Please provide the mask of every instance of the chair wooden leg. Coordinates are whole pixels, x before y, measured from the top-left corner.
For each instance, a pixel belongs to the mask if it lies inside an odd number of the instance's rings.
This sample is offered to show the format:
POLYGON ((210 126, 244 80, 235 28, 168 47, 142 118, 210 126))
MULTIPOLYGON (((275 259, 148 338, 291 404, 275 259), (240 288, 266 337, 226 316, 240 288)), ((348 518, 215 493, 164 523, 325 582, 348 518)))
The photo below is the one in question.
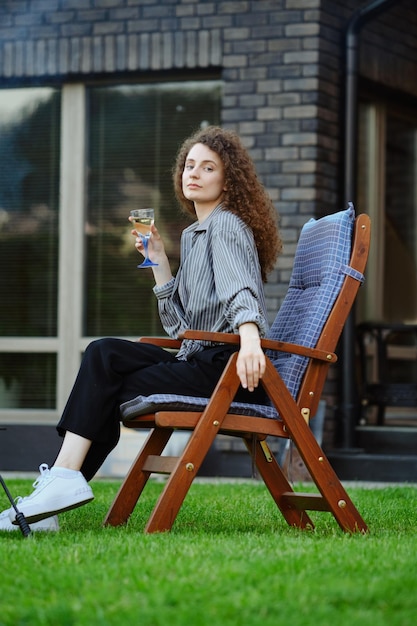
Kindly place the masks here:
POLYGON ((117 526, 126 523, 132 512, 150 476, 150 472, 142 470, 149 455, 160 455, 165 447, 173 432, 173 429, 153 429, 149 435, 143 447, 133 463, 116 496, 104 520, 103 525, 108 525, 117 526))
POLYGON ((265 441, 261 441, 257 440, 254 448, 252 439, 243 438, 244 442, 258 469, 271 495, 287 522, 291 526, 296 526, 303 529, 314 529, 314 524, 306 512, 293 507, 283 496, 294 490, 291 487, 279 465, 267 446, 265 441))
MULTIPOLYGON (((314 481, 328 505, 328 510, 332 513, 342 530, 349 532, 366 532, 368 528, 337 476, 324 453, 314 439, 310 441, 308 446, 300 446, 300 438, 298 432, 294 441, 302 458, 314 481)), ((307 429, 308 427, 304 422, 307 429)))
POLYGON ((165 532, 171 530, 180 508, 185 498, 192 483, 195 473, 194 469, 187 470, 184 465, 184 462, 180 460, 177 469, 172 472, 149 518, 144 530, 145 533, 165 532))
POLYGON ((350 532, 367 532, 367 526, 346 492, 324 453, 318 444, 310 428, 302 416, 300 411, 281 379, 276 376, 274 367, 268 359, 265 375, 262 380, 272 401, 277 408, 281 407, 281 415, 287 430, 317 487, 326 503, 342 530, 350 532))
POLYGON ((232 354, 224 371, 218 382, 210 400, 182 453, 175 468, 173 469, 165 487, 157 502, 145 528, 145 532, 150 533, 170 530, 187 493, 220 429, 230 404, 236 393, 239 384, 239 380, 236 374, 236 367, 237 353, 232 354))
POLYGON ((183 451, 164 488, 145 527, 145 533, 163 532, 171 529, 181 506, 197 473, 215 438, 218 431, 218 424, 212 417, 214 410, 210 409, 205 420, 201 420, 183 451), (216 422, 215 426, 212 421, 216 422))

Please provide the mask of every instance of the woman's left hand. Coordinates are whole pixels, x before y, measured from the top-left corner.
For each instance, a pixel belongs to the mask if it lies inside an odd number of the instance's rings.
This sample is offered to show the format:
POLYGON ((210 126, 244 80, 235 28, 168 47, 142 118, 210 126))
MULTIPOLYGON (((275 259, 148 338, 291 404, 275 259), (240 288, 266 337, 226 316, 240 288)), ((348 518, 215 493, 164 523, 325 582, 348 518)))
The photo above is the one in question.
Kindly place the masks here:
POLYGON ((237 372, 243 388, 253 391, 258 385, 265 371, 266 363, 265 355, 261 347, 260 337, 257 325, 253 323, 244 323, 239 328, 239 332, 241 340, 241 345, 238 356, 237 363, 237 372))

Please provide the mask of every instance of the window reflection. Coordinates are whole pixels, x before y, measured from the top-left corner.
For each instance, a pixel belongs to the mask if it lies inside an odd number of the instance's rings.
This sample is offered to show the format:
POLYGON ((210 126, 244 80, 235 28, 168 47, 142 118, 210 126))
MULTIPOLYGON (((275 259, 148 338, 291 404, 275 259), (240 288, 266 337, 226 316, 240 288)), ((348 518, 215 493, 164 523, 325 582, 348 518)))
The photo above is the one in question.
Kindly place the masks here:
POLYGON ((0 315, 0 336, 56 336, 57 302, 58 216, 59 152, 59 114, 60 102, 59 93, 52 89, 35 89, 9 90, 1 93, 0 107, 0 263, 7 271, 2 271, 0 279, 0 297, 2 304, 0 315))
POLYGON ((0 409, 55 409, 56 397, 56 354, 32 353, 0 353, 0 409))

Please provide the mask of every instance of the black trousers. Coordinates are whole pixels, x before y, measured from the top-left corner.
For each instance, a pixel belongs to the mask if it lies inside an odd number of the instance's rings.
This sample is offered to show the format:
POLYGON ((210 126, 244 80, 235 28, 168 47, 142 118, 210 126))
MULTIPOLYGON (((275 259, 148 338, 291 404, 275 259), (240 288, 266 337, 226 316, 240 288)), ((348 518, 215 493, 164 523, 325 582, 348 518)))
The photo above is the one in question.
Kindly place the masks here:
MULTIPOLYGON (((149 395, 153 393, 170 393, 206 397, 210 396, 231 354, 237 348, 220 346, 205 349, 187 361, 178 361, 172 353, 153 345, 112 338, 105 338, 91 343, 85 351, 79 372, 57 428, 61 436, 68 431, 93 441, 81 470, 88 481, 92 478, 113 448, 117 445, 120 435, 120 404, 139 395, 149 395)), ((264 397, 261 389, 251 393, 241 389, 239 400, 258 402, 264 397)))

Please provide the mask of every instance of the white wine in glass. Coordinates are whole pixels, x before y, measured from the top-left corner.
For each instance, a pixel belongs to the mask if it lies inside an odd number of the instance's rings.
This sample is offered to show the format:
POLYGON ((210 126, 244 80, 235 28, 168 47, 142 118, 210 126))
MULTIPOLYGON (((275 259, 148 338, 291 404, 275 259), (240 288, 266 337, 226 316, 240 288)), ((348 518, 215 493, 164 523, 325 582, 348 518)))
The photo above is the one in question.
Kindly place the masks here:
POLYGON ((133 219, 131 221, 135 230, 141 236, 145 252, 145 258, 142 264, 141 264, 136 267, 140 268, 159 265, 150 260, 148 254, 148 244, 151 232, 150 229, 154 219, 154 209, 150 208, 140 209, 133 210, 129 213, 133 219))

